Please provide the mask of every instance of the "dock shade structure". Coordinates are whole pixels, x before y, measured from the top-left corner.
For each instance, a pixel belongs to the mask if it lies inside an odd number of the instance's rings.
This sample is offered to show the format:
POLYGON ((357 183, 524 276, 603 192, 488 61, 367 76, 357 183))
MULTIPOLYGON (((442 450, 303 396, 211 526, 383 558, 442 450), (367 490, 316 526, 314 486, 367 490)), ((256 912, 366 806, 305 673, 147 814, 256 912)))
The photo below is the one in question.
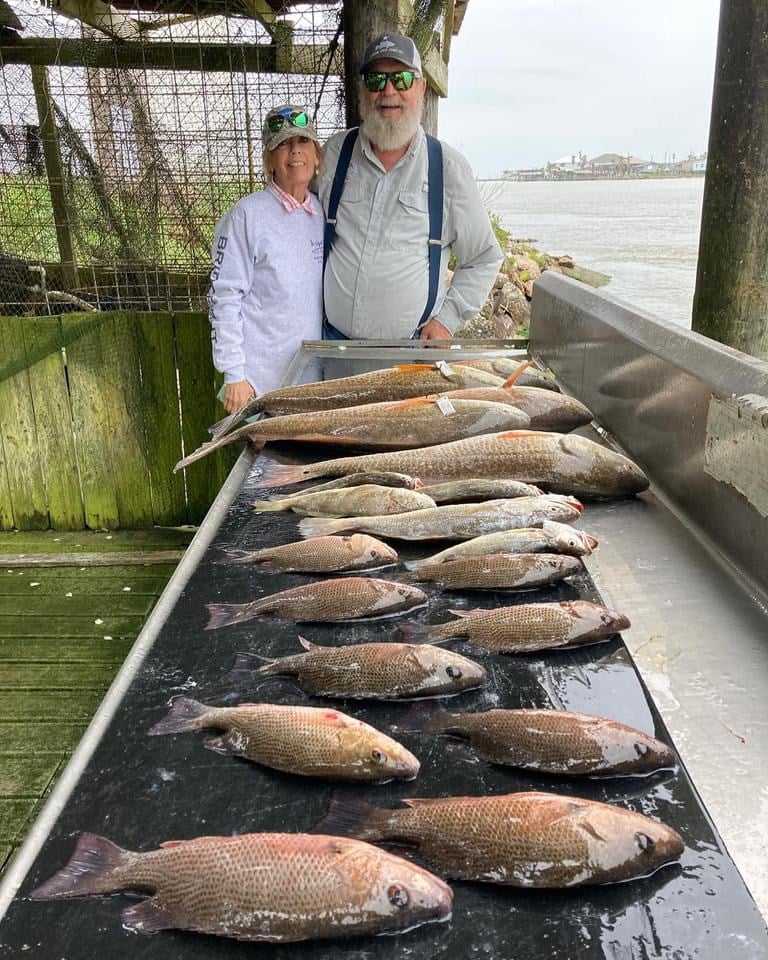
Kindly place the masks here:
MULTIPOLYGON (((96 956, 155 958, 244 957, 251 947, 235 941, 167 930, 141 940, 121 927, 120 912, 132 902, 123 895, 42 902, 27 899, 31 890, 65 864, 81 830, 101 834, 129 849, 150 850, 167 840, 262 831, 305 831, 321 818, 339 784, 283 773, 204 749, 204 732, 148 737, 147 730, 167 713, 169 699, 181 695, 210 703, 267 702, 334 706, 388 733, 404 717, 403 703, 309 699, 289 683, 237 684, 223 679, 239 650, 274 658, 300 652, 298 633, 317 643, 341 644, 395 640, 396 619, 340 624, 301 624, 265 619, 205 632, 208 602, 240 602, 304 583, 308 575, 272 573, 226 562, 227 552, 289 542, 298 537, 296 515, 255 513, 251 502, 271 494, 258 486, 267 458, 318 459, 305 447, 282 445, 257 456, 245 451, 135 649, 28 842, 3 885, 0 955, 35 960, 91 960, 96 956)), ((606 957, 624 949, 683 958, 768 959, 768 933, 748 891, 682 764, 642 778, 560 779, 481 762, 464 743, 406 731, 394 735, 422 761, 416 781, 346 788, 376 805, 393 806, 406 797, 475 796, 538 790, 612 803, 665 822, 685 838, 681 860, 631 882, 566 890, 523 890, 492 884, 454 882, 454 916, 449 923, 426 926, 400 936, 261 946, 273 958, 353 956, 464 959, 481 948, 486 956, 560 960, 606 957)), ((538 706, 607 715, 670 743, 670 734, 620 635, 595 645, 528 656, 481 655, 489 677, 486 686, 448 702, 457 711, 538 706)), ((588 571, 536 593, 444 593, 427 584, 428 606, 403 618, 435 623, 449 620, 451 609, 579 599, 599 600, 643 621, 636 595, 625 595, 599 559, 600 594, 588 571)), ((635 500, 590 505, 583 527, 600 529, 601 547, 616 557, 622 529, 632 536, 667 537, 678 522, 654 496, 645 495, 635 500)), ((381 359, 456 358, 458 351, 387 345, 377 348, 350 342, 343 351, 333 344, 317 344, 315 354, 381 359)), ((433 544, 399 544, 403 562, 430 554, 433 544)), ((406 572, 400 565, 375 574, 394 581, 406 572)), ((466 356, 484 353, 473 346, 466 356)))

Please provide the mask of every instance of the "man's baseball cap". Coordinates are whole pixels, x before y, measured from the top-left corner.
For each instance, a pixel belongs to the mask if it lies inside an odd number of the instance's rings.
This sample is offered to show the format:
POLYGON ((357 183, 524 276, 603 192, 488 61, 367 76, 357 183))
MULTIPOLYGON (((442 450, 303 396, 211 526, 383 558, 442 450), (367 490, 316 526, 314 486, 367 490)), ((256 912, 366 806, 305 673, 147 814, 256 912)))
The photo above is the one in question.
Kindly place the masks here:
POLYGON ((272 151, 284 141, 293 137, 305 137, 319 143, 318 135, 306 109, 303 105, 289 104, 281 104, 269 110, 265 117, 262 134, 262 141, 265 150, 272 151))
POLYGON ((365 50, 359 72, 362 74, 368 71, 372 63, 381 59, 392 59, 403 63, 405 67, 412 69, 421 74, 422 70, 422 63, 420 55, 413 40, 398 33, 385 33, 372 41, 365 50))

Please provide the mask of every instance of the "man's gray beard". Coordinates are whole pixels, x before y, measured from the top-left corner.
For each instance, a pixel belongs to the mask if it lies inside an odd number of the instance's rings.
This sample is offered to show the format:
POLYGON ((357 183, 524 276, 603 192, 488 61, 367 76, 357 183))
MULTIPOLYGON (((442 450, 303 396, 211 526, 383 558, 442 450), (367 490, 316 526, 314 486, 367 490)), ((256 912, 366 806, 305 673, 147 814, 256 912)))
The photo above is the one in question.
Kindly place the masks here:
POLYGON ((405 147, 410 143, 417 131, 420 124, 422 101, 413 105, 412 109, 405 107, 401 109, 400 114, 394 121, 388 120, 381 116, 375 107, 369 107, 361 98, 360 109, 362 120, 361 129, 375 146, 384 151, 398 150, 405 147))

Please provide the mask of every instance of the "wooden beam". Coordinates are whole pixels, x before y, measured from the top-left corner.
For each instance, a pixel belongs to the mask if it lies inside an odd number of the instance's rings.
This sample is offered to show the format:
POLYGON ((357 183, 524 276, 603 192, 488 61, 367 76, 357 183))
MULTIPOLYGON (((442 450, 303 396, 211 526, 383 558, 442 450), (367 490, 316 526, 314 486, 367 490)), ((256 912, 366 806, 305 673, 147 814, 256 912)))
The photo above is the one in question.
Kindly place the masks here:
MULTIPOLYGON (((228 44, 165 42, 125 42, 114 44, 109 42, 77 39, 23 38, 10 39, 3 36, 0 40, 0 66, 11 64, 102 67, 126 69, 189 70, 213 72, 249 71, 263 73, 287 72, 299 74, 324 74, 327 61, 327 45, 297 45, 292 47, 289 64, 279 66, 275 44, 228 44)), ((333 58, 331 74, 342 76, 343 53, 339 49, 333 58)))
POLYGON ((92 27, 115 39, 125 40, 136 39, 141 33, 139 21, 130 16, 116 10, 112 5, 101 0, 46 0, 46 5, 64 17, 77 20, 88 26, 92 27))
POLYGON ((55 223, 55 228, 64 278, 70 289, 76 289, 79 285, 68 205, 64 189, 63 170, 58 133, 55 121, 55 111, 45 66, 37 65, 32 67, 32 79, 43 145, 44 158, 55 223))

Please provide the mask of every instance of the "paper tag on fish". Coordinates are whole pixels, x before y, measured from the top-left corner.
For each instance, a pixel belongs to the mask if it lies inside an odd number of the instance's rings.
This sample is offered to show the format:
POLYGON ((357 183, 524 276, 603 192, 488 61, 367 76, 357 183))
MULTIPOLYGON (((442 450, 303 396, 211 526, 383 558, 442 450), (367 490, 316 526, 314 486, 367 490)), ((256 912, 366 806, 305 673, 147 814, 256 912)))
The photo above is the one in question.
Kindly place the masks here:
POLYGON ((450 366, 446 361, 441 360, 436 362, 436 367, 440 373, 448 379, 452 379, 455 375, 453 370, 450 366))
POLYGON ((455 408, 449 398, 445 396, 439 396, 436 402, 441 412, 445 415, 451 415, 456 413, 455 408))

